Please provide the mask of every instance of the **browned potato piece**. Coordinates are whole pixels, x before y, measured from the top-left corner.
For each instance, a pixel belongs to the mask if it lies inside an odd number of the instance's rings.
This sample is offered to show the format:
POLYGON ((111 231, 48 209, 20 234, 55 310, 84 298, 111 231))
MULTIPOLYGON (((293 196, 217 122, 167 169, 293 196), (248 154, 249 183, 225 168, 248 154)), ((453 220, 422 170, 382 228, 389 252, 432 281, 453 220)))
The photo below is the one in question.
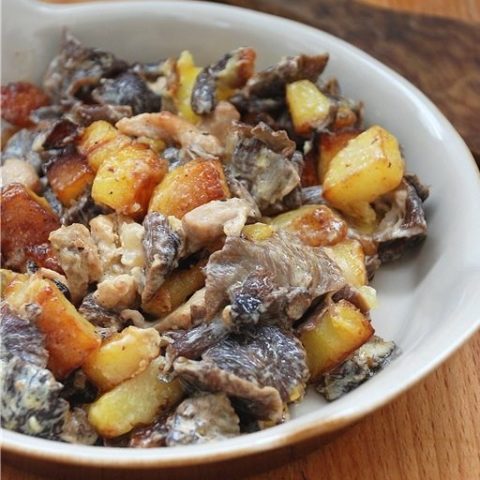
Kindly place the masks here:
POLYGON ((326 173, 331 161, 339 151, 343 149, 348 143, 352 139, 359 135, 362 132, 359 130, 344 130, 346 131, 330 132, 324 132, 320 135, 319 146, 318 173, 319 183, 323 183, 326 173))
POLYGON ((296 234, 306 244, 314 247, 328 245, 332 245, 339 242, 345 238, 348 230, 347 224, 329 208, 324 205, 306 205, 299 208, 277 216, 272 220, 271 225, 277 228, 283 229, 296 234))
POLYGON ((106 340, 99 349, 89 356, 83 366, 84 371, 89 379, 102 391, 107 391, 126 380, 133 377, 146 369, 151 360, 160 354, 160 335, 155 329, 151 328, 144 329, 130 326, 106 340))
POLYGON ((130 143, 130 138, 120 134, 116 128, 106 121, 96 121, 89 125, 85 130, 79 140, 78 147, 79 152, 86 156, 90 167, 96 172, 104 160, 121 148, 123 144, 130 143), (118 138, 121 140, 118 144, 111 144, 112 141, 118 138))
POLYGON ((103 161, 99 167, 93 183, 92 196, 95 202, 109 207, 122 214, 138 219, 145 215, 150 199, 156 186, 163 178, 167 170, 167 162, 162 159, 146 145, 135 141, 118 147, 115 139, 102 148, 115 147, 103 161))
POLYGON ((405 166, 397 140, 392 134, 379 126, 373 126, 349 142, 346 147, 339 151, 331 161, 328 168, 323 182, 324 198, 333 206, 364 224, 371 225, 376 222, 376 215, 370 204, 378 197, 396 188, 402 180, 405 166))
POLYGON ((69 207, 85 190, 93 181, 94 177, 94 173, 90 167, 85 157, 80 153, 73 151, 69 151, 57 157, 53 163, 48 167, 47 177, 53 191, 62 204, 69 207))
POLYGON ((183 395, 183 388, 178 377, 169 383, 160 379, 165 360, 161 357, 156 357, 142 373, 118 385, 113 389, 103 395, 90 405, 88 413, 88 419, 100 435, 110 438, 119 436, 128 432, 138 425, 146 425, 152 422, 157 415, 165 414, 180 401, 183 395))
POLYGON ((183 270, 177 270, 172 273, 159 288, 152 299, 142 305, 143 310, 152 315, 161 316, 168 314, 185 302, 191 295, 204 286, 205 282, 205 278, 202 271, 203 263, 183 270))
POLYGON ((34 275, 25 281, 14 280, 5 288, 5 300, 11 306, 13 310, 19 312, 26 305, 32 303, 39 305, 40 309, 39 315, 36 319, 36 324, 45 337, 45 344, 49 354, 48 368, 52 371, 56 378, 62 378, 76 368, 82 365, 89 355, 100 347, 101 341, 94 328, 75 308, 64 296, 52 281, 38 277, 34 275))
POLYGON ((311 381, 315 382, 324 373, 334 368, 341 363, 373 335, 374 330, 367 318, 352 304, 345 300, 341 300, 337 303, 332 303, 325 309, 303 326, 299 337, 305 348, 307 355, 307 362, 311 375, 311 381))
POLYGON ((330 247, 325 248, 326 253, 335 261, 340 268, 347 282, 355 286, 359 287, 367 284, 367 273, 365 263, 365 255, 362 246, 357 240, 351 239, 347 239, 330 247))
POLYGON ((191 107, 191 101, 192 91, 198 75, 202 69, 196 66, 192 54, 187 51, 183 51, 177 61, 176 68, 179 86, 175 94, 175 102, 179 115, 194 124, 198 122, 200 118, 197 114, 194 113, 191 107))
POLYGON ((309 80, 300 80, 287 85, 286 94, 287 103, 292 119, 295 131, 298 135, 309 135, 314 129, 324 127, 327 123, 330 117, 332 108, 332 101, 322 93, 314 83, 309 80))
POLYGON ((34 261, 37 265, 60 271, 60 267, 48 240, 50 232, 59 228, 61 223, 45 199, 37 195, 23 185, 15 183, 2 188, 1 197, 1 239, 2 263, 5 267, 15 270, 24 271, 28 260, 34 261))
POLYGON ((172 215, 180 219, 187 213, 197 207, 213 200, 221 200, 231 197, 227 184, 222 165, 218 160, 212 160, 196 159, 178 167, 168 173, 160 184, 155 188, 149 206, 149 212, 156 211, 168 216, 172 215))

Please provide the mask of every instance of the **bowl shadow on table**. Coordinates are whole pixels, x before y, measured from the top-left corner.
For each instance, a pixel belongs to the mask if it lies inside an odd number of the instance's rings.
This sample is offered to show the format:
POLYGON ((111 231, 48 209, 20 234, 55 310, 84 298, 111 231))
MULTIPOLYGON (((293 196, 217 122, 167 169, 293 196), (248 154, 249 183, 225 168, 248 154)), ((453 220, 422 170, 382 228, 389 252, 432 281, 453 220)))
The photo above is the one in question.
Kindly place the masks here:
POLYGON ((191 466, 178 468, 146 469, 134 468, 116 469, 97 467, 78 467, 64 464, 54 463, 14 456, 5 451, 2 456, 3 462, 19 470, 40 475, 39 480, 84 480, 88 478, 96 480, 131 480, 135 478, 146 480, 159 480, 163 479, 176 480, 215 480, 219 479, 239 480, 252 475, 264 473, 272 469, 277 468, 304 457, 336 439, 352 427, 355 423, 334 432, 289 445, 273 451, 261 451, 253 455, 206 465, 191 466))

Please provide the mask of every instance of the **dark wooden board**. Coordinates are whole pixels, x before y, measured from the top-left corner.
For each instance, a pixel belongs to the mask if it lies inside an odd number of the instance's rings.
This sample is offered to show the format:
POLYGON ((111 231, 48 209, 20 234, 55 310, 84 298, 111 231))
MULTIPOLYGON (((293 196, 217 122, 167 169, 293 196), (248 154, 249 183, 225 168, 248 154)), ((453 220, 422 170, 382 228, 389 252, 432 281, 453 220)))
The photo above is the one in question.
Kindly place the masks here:
POLYGON ((401 74, 422 90, 448 118, 464 138, 480 166, 480 25, 438 17, 393 11, 366 5, 351 0, 224 0, 220 2, 249 8, 285 17, 305 23, 335 35, 355 45, 375 57, 401 74))

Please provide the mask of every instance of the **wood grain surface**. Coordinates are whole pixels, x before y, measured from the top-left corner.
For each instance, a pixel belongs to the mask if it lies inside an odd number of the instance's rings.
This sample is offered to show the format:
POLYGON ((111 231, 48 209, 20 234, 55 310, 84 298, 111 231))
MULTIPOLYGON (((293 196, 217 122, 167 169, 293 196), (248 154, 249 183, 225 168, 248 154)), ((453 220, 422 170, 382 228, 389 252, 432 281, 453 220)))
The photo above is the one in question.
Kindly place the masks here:
MULTIPOLYGON (((245 479, 254 480, 480 480, 480 332, 474 337, 434 373, 387 406, 368 417, 327 445, 299 458, 296 452, 285 456, 280 467, 261 473, 268 465, 260 461, 245 479)), ((226 2, 272 12, 311 24, 347 39, 398 70, 428 93, 460 130, 472 150, 480 152, 479 118, 480 114, 480 4, 478 0, 364 0, 369 3, 402 11, 393 15, 386 10, 342 0, 232 0, 226 2), (460 23, 449 19, 412 15, 409 11, 427 13, 445 17, 460 18, 470 23, 460 23)), ((2 462, 2 480, 45 480, 51 476, 25 471, 2 462)), ((104 478, 102 472, 88 476, 93 480, 104 478)), ((133 480, 142 479, 142 474, 131 475, 133 480)), ((167 478, 159 473, 158 479, 167 478)), ((61 479, 70 480, 67 474, 61 479)))

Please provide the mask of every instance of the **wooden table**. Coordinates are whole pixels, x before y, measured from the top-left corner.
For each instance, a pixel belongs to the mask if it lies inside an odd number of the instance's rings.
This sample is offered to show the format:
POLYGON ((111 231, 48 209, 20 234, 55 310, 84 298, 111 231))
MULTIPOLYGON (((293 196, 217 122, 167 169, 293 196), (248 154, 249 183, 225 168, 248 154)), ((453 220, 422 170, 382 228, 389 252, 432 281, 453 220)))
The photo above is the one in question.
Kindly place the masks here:
MULTIPOLYGON (((329 444, 302 458, 290 461, 285 465, 261 474, 247 476, 248 480, 314 480, 318 479, 347 480, 479 480, 480 474, 480 332, 434 373, 387 406, 368 417, 329 444)), ((471 23, 480 22, 480 2, 475 0, 364 0, 370 4, 405 11, 413 11, 466 20, 471 23)), ((23 472, 8 465, 2 465, 3 480, 46 480, 43 476, 23 472)), ((320 5, 323 0, 316 0, 320 5)), ((134 480, 142 477, 136 475, 134 480)))

